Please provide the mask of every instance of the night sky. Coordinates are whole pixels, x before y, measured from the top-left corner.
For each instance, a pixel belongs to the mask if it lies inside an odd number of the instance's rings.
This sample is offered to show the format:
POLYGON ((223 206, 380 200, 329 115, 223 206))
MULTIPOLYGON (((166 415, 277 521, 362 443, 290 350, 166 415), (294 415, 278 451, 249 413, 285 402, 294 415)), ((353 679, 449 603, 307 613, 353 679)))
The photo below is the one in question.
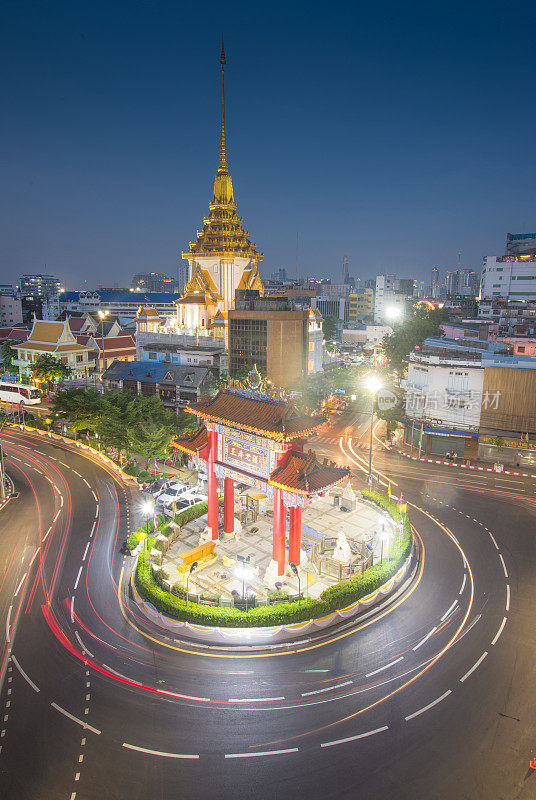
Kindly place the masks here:
POLYGON ((1 94, 0 158, 3 166, 0 217, 0 281, 16 281, 21 273, 45 271, 59 275, 69 289, 129 283, 134 272, 157 270, 176 274, 179 253, 194 238, 208 207, 218 155, 221 34, 225 35, 228 155, 239 211, 258 246, 264 251, 263 275, 282 265, 296 275, 296 233, 300 274, 340 276, 342 255, 350 256, 350 273, 366 278, 384 270, 428 280, 431 267, 455 268, 461 250, 463 266, 479 270, 483 255, 503 253, 506 232, 536 231, 535 128, 535 8, 533 3, 357 3, 111 2, 29 3, 4 1, 0 26, 1 94))

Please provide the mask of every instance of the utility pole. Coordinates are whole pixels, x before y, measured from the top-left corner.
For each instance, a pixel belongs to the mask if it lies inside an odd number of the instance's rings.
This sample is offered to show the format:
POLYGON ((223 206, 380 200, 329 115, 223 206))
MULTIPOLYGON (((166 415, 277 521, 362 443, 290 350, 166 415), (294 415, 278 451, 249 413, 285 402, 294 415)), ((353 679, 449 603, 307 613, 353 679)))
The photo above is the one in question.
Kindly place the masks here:
POLYGON ((3 446, 0 441, 0 497, 1 501, 5 501, 5 478, 4 459, 3 446))

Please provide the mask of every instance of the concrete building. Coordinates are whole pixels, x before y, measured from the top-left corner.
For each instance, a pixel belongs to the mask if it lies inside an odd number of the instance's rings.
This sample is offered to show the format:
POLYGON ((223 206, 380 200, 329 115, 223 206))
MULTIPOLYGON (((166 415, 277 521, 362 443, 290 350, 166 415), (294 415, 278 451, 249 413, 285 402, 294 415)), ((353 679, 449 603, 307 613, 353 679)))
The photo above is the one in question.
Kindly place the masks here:
POLYGON ((131 284, 131 289, 135 292, 160 292, 175 293, 179 292, 178 281, 165 273, 157 272, 152 272, 148 273, 136 273, 133 277, 131 284))
POLYGON ((495 298, 510 300, 536 300, 536 255, 509 255, 500 257, 494 256, 486 256, 483 261, 480 284, 480 300, 491 300, 495 298))
POLYGON ((354 321, 361 317, 372 317, 374 312, 374 290, 370 288, 367 288, 359 292, 352 292, 349 294, 348 305, 348 321, 354 321))
POLYGON ((342 321, 348 321, 349 317, 349 308, 348 299, 344 297, 331 297, 322 295, 311 298, 311 309, 320 313, 323 317, 330 316, 342 321))
POLYGON ((40 274, 25 274, 21 276, 19 284, 20 291, 23 296, 29 296, 42 299, 56 296, 61 293, 62 289, 61 281, 56 277, 52 275, 40 274))
POLYGON ((431 272, 431 290, 430 294, 432 299, 438 299, 440 296, 440 272, 439 268, 433 268, 431 272))
POLYGON ((0 327, 8 327, 23 323, 22 304, 21 300, 13 296, 13 294, 0 294, 0 327))
POLYGON ((192 402, 197 402, 201 397, 212 393, 215 387, 215 380, 209 368, 198 366, 188 366, 134 361, 128 364, 121 361, 115 361, 106 371, 103 376, 103 383, 106 390, 123 389, 146 396, 158 395, 166 407, 179 411, 192 402))
POLYGON ((529 336, 536 335, 536 299, 531 301, 508 301, 504 299, 495 299, 491 300, 480 300, 478 311, 479 319, 492 323, 499 336, 529 336))
POLYGON ((505 255, 536 255, 536 233, 516 234, 508 233, 506 242, 505 255))
POLYGON ((342 333, 342 345, 350 345, 359 346, 368 349, 372 349, 380 343, 384 337, 392 333, 393 329, 386 325, 362 325, 355 328, 343 328, 342 333))
POLYGON ((87 376, 92 366, 89 347, 78 343, 76 337, 71 331, 67 320, 60 322, 50 322, 35 319, 28 339, 20 344, 14 346, 18 354, 18 358, 13 360, 13 364, 18 368, 21 379, 28 379, 31 374, 31 365, 37 361, 40 356, 45 354, 50 355, 70 367, 74 378, 83 378, 87 376))
POLYGON ((201 366, 209 368, 213 373, 219 376, 227 374, 229 370, 228 361, 228 355, 224 348, 211 345, 191 345, 150 342, 146 343, 138 343, 137 354, 138 360, 151 362, 166 363, 188 366, 201 366))
POLYGON ((95 315, 99 310, 108 311, 111 315, 116 316, 124 323, 135 319, 140 306, 154 307, 161 316, 176 316, 176 305, 177 295, 173 293, 131 292, 126 292, 111 290, 94 290, 96 291, 73 292, 65 292, 59 295, 59 306, 60 312, 88 312, 95 315))
POLYGON ((255 366, 277 386, 288 387, 307 374, 322 371, 323 347, 322 318, 318 311, 293 307, 283 298, 262 298, 258 296, 248 296, 239 301, 238 294, 235 309, 228 311, 229 337, 229 370, 231 377, 243 368, 255 366))
POLYGON ((404 316, 408 307, 408 298, 413 298, 413 280, 407 279, 400 279, 392 273, 378 275, 376 278, 376 285, 374 299, 374 321, 381 324, 387 322, 398 316, 400 318, 404 316))

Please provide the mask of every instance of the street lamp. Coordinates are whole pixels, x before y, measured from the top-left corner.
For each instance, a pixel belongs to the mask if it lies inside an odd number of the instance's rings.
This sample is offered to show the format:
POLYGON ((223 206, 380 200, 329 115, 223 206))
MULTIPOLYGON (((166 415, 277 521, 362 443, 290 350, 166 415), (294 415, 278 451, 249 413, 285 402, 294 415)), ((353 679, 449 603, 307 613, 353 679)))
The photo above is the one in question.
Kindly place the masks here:
POLYGON ((381 552, 380 565, 382 565, 383 561, 383 553, 384 545, 388 545, 387 544, 389 540, 389 537, 386 531, 382 528, 382 530, 380 534, 381 546, 381 552))
POLYGON ((374 409, 374 403, 375 395, 382 386, 381 380, 376 375, 370 375, 366 381, 366 387, 371 393, 371 414, 370 431, 369 454, 369 462, 368 479, 369 485, 372 485, 372 445, 373 431, 374 409))
POLYGON ((150 516, 152 516, 154 508, 152 502, 148 500, 144 503, 143 508, 146 515, 146 532, 147 538, 149 535, 149 520, 150 516))
POLYGON ((393 321, 399 319, 402 315, 402 309, 398 306, 391 306, 386 308, 384 316, 388 319, 393 321))
POLYGON ((105 363, 104 344, 103 323, 105 318, 108 316, 109 312, 108 310, 104 311, 99 309, 98 313, 101 323, 101 337, 102 359, 101 386, 102 384, 102 375, 105 370, 105 363))
POLYGON ((253 573, 252 569, 247 562, 240 560, 237 564, 235 568, 235 574, 238 578, 242 580, 242 599, 244 602, 245 596, 245 587, 246 581, 252 577, 253 573))
POLYGON ((188 607, 189 599, 189 580, 190 576, 195 570, 198 566, 198 562, 196 561, 191 564, 190 569, 187 575, 186 586, 186 604, 188 607))
POLYGON ((298 590, 299 594, 298 601, 299 605, 301 602, 301 584, 299 572, 297 567, 295 563, 291 562, 289 566, 294 574, 298 579, 298 590))

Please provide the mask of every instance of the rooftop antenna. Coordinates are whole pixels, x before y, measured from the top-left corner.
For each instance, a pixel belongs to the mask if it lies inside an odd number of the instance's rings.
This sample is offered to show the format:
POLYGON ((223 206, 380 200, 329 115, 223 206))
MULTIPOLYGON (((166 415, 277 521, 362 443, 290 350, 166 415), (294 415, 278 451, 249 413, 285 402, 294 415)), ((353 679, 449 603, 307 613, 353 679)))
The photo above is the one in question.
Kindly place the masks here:
POLYGON ((297 230, 296 235, 296 278, 298 281, 299 273, 298 269, 299 259, 299 234, 297 230))

